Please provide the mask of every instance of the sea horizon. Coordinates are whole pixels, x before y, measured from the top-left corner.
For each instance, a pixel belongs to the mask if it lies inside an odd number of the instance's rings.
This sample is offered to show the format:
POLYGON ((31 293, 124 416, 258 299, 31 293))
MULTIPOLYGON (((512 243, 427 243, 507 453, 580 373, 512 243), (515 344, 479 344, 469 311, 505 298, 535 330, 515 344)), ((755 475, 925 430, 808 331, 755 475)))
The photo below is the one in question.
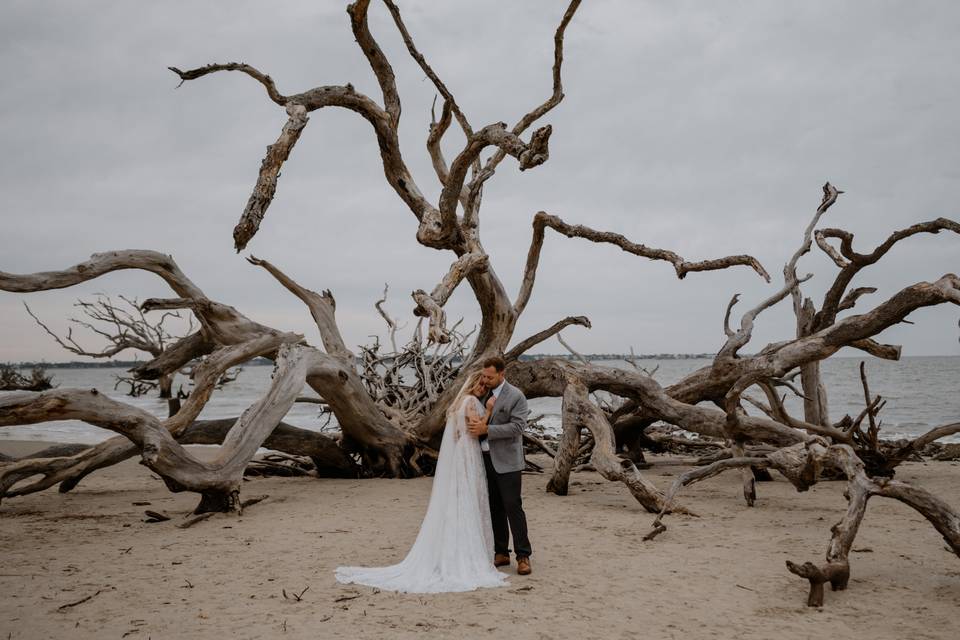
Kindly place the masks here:
MULTIPOLYGON (((960 377, 960 355, 919 356, 914 354, 892 362, 871 357, 835 356, 821 362, 822 378, 826 386, 831 420, 835 422, 845 414, 857 415, 863 408, 863 393, 859 376, 859 361, 865 361, 871 393, 881 395, 888 403, 880 413, 881 437, 887 439, 915 437, 937 426, 960 420, 960 396, 956 392, 956 382, 960 377)), ((155 390, 139 397, 129 397, 116 384, 115 373, 126 364, 114 367, 75 368, 46 367, 55 385, 61 388, 94 388, 112 398, 132 404, 162 418, 166 416, 167 404, 155 390)), ((272 367, 245 364, 237 380, 215 392, 201 414, 200 419, 218 419, 238 416, 268 388, 272 367)), ((76 421, 57 421, 40 424, 0 428, 0 439, 95 444, 116 434, 109 431, 76 421)), ((655 372, 654 377, 661 385, 669 385, 708 363, 710 358, 646 358, 637 356, 636 365, 655 372)), ((297 402, 284 418, 285 422, 310 430, 336 430, 335 418, 319 414, 316 405, 297 402)), ((548 433, 558 434, 561 429, 561 399, 553 397, 530 398, 531 418, 542 416, 540 422, 548 433)), ((802 418, 802 401, 789 392, 784 403, 793 416, 802 418)), ((605 366, 633 368, 628 361, 614 359, 593 359, 605 366)), ((178 373, 172 389, 190 390, 190 380, 178 373)), ((946 438, 942 442, 960 442, 960 434, 946 438)), ((304 395, 316 395, 310 388, 304 387, 304 395)), ((748 406, 748 412, 759 413, 756 409, 748 406)))

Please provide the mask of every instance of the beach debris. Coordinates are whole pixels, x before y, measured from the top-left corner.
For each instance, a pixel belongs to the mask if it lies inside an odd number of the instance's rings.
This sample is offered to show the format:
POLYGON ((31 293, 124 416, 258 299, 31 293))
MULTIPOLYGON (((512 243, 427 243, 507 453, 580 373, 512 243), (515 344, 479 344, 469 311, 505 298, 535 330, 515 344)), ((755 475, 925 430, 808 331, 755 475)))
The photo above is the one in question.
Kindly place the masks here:
POLYGON ((40 391, 53 388, 52 376, 48 375, 42 366, 34 366, 31 371, 29 377, 23 375, 19 372, 19 368, 12 364, 0 364, 0 391, 40 391))
POLYGON ((177 527, 182 529, 186 529, 194 525, 215 515, 215 512, 207 512, 198 515, 182 523, 176 525, 177 527))
POLYGON ((98 590, 94 593, 76 601, 62 605, 56 608, 58 611, 62 612, 87 602, 101 593, 105 591, 116 589, 114 588, 116 587, 108 586, 98 590))
POLYGON ((149 510, 145 510, 144 514, 148 517, 144 522, 151 523, 155 523, 167 521, 171 519, 170 517, 164 514, 155 511, 149 510))
POLYGON ((285 589, 282 589, 282 594, 285 599, 293 600, 297 602, 302 602, 303 596, 310 587, 306 586, 300 593, 292 592, 288 594, 285 589))
POLYGON ((352 594, 344 595, 336 597, 334 600, 335 603, 338 603, 355 599, 362 597, 363 593, 354 593, 352 594))

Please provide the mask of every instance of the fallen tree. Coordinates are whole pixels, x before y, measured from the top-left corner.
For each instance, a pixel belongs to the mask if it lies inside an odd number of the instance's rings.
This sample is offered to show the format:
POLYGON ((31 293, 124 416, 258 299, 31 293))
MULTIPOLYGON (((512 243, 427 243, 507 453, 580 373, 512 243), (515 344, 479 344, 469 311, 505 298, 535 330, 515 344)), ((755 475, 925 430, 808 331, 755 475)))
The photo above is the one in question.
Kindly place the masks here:
MULTIPOLYGON (((358 92, 352 84, 320 86, 289 95, 281 93, 272 77, 245 63, 218 63, 186 70, 170 67, 183 83, 234 70, 263 85, 269 99, 283 109, 288 119, 262 161, 258 178, 233 233, 234 247, 242 252, 255 237, 276 194, 278 174, 307 128, 311 114, 326 108, 348 109, 370 123, 379 145, 385 179, 414 217, 417 241, 426 248, 452 253, 450 267, 435 286, 412 291, 413 313, 427 325, 412 344, 385 354, 378 345, 362 349, 360 363, 344 342, 336 318, 333 292, 309 290, 266 259, 247 258, 305 304, 320 331, 322 346, 311 346, 301 338, 254 322, 230 306, 210 300, 177 266, 172 257, 150 251, 124 250, 98 254, 66 270, 27 274, 0 273, 0 290, 23 293, 68 287, 119 269, 140 269, 156 274, 172 288, 175 298, 145 300, 141 310, 190 310, 201 327, 132 372, 138 379, 156 379, 202 357, 196 389, 177 413, 163 420, 94 392, 70 389, 0 396, 0 426, 76 418, 114 431, 120 436, 75 455, 8 462, 0 465, 0 497, 20 495, 59 484, 68 489, 87 473, 135 454, 174 491, 194 491, 202 496, 196 512, 239 510, 240 479, 256 450, 267 442, 306 382, 335 417, 341 432, 337 445, 365 475, 408 477, 426 473, 442 432, 445 408, 467 375, 488 355, 505 355, 509 378, 530 397, 562 397, 563 432, 556 449, 549 491, 566 495, 574 462, 584 453, 581 432, 589 431, 590 465, 608 480, 621 482, 644 509, 660 515, 685 509, 646 479, 624 450, 634 446, 654 422, 661 422, 727 442, 733 456, 700 473, 742 467, 745 499, 752 505, 756 494, 752 469, 775 468, 804 488, 818 479, 821 468, 836 466, 852 485, 851 505, 864 503, 869 495, 890 495, 917 507, 944 535, 955 535, 956 513, 921 490, 871 477, 856 452, 853 433, 831 422, 817 364, 848 346, 878 357, 898 359, 900 347, 879 343, 873 338, 923 306, 960 303, 960 278, 950 272, 933 281, 913 283, 863 313, 844 316, 870 288, 847 290, 855 275, 887 254, 898 242, 919 233, 960 232, 958 224, 943 217, 899 231, 868 255, 853 251, 851 232, 816 227, 842 192, 828 183, 799 248, 783 268, 783 286, 742 315, 737 329, 730 326, 737 295, 729 303, 722 326, 726 339, 709 365, 665 387, 645 371, 606 368, 589 362, 558 359, 520 361, 520 355, 569 326, 591 326, 586 316, 568 316, 530 337, 514 340, 515 325, 531 299, 547 228, 563 236, 614 245, 633 255, 671 264, 679 280, 703 271, 747 266, 769 283, 770 275, 756 258, 743 254, 691 261, 667 249, 650 247, 613 232, 570 223, 542 210, 532 218, 532 237, 519 291, 509 296, 480 242, 482 189, 509 155, 523 172, 549 162, 550 124, 526 133, 564 99, 561 77, 564 35, 581 2, 571 1, 554 34, 553 92, 510 127, 502 122, 476 128, 416 46, 394 1, 383 0, 411 56, 444 100, 439 118, 433 114, 426 144, 441 191, 435 204, 425 197, 403 159, 398 136, 401 109, 393 69, 368 27, 369 0, 360 0, 347 7, 352 31, 378 82, 382 101, 358 92), (271 387, 223 435, 220 452, 213 461, 200 461, 184 448, 183 437, 227 367, 259 355, 276 361, 271 387), (792 299, 798 327, 795 336, 743 356, 759 314, 788 297, 792 299), (797 266, 815 243, 841 268, 818 310, 803 296, 797 266), (481 322, 471 346, 447 323, 444 305, 462 282, 472 289, 481 322), (800 374, 805 406, 804 419, 788 416, 776 391, 800 374), (461 151, 448 163, 439 145, 455 120, 465 140, 461 151), (742 405, 743 393, 755 385, 767 396, 762 416, 748 415, 742 405), (421 366, 415 385, 398 384, 396 362, 421 366), (463 348, 462 362, 445 359, 440 344, 463 348), (590 395, 602 390, 618 401, 601 407, 590 395), (746 456, 759 445, 767 447, 765 455, 746 456)), ((824 568, 798 570, 813 583, 846 586, 846 579, 833 568, 846 562, 843 540, 824 568)), ((378 306, 394 337, 396 323, 378 306)))

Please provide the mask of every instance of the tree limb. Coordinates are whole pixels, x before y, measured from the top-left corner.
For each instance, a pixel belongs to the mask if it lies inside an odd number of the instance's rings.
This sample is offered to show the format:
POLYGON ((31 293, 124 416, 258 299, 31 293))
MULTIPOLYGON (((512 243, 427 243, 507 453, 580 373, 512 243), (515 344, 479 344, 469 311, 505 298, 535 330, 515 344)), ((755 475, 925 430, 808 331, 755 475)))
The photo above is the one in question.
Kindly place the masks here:
MULTIPOLYGON (((581 0, 571 0, 554 34, 554 63, 552 69, 552 93, 545 101, 523 116, 511 130, 515 135, 519 135, 561 102, 564 96, 562 85, 561 71, 563 59, 563 48, 565 31, 581 3, 581 0)), ((474 228, 477 223, 476 217, 479 209, 479 202, 483 184, 494 175, 497 166, 506 156, 504 149, 498 149, 487 161, 480 172, 474 177, 468 188, 469 195, 464 217, 464 228, 474 228)))
POLYGON ((468 138, 472 135, 473 131, 467 119, 457 104, 453 95, 427 62, 425 58, 418 50, 402 19, 399 9, 392 0, 383 0, 392 16, 395 23, 410 54, 444 98, 444 109, 450 109, 468 138))
POLYGON ((430 317, 429 339, 433 342, 444 343, 450 341, 445 326, 445 314, 443 307, 452 293, 463 279, 473 273, 487 269, 489 265, 488 255, 481 253, 469 253, 462 256, 452 264, 448 272, 429 295, 422 288, 414 291, 412 296, 417 305, 413 312, 417 317, 430 317))
POLYGON ((503 357, 507 361, 516 360, 521 355, 534 346, 548 339, 559 332, 566 327, 572 325, 579 325, 587 328, 591 328, 591 324, 589 320, 586 316, 568 316, 552 325, 548 328, 530 336, 522 341, 505 353, 503 357))
POLYGON ((229 63, 211 64, 184 72, 173 66, 167 67, 181 78, 180 87, 185 81, 196 79, 211 73, 222 71, 241 71, 263 84, 270 99, 281 106, 285 106, 289 98, 279 93, 272 78, 253 67, 244 63, 231 62, 229 63))
POLYGON ((654 248, 632 242, 620 234, 611 232, 597 231, 582 225, 570 225, 558 217, 542 211, 533 216, 533 235, 528 254, 523 280, 514 307, 521 311, 526 305, 532 291, 544 238, 544 230, 548 227, 570 238, 578 237, 597 243, 613 244, 628 253, 654 260, 661 260, 669 262, 673 265, 678 277, 682 279, 690 272, 717 270, 739 265, 750 266, 762 277, 769 282, 770 276, 759 262, 749 255, 738 255, 715 259, 693 262, 688 261, 672 251, 654 248))
POLYGON ((295 103, 290 103, 285 106, 288 118, 276 142, 268 146, 266 154, 262 162, 257 181, 239 221, 235 227, 233 233, 235 248, 238 253, 245 248, 257 231, 274 197, 280 170, 299 138, 309 119, 303 106, 295 103))
POLYGON ((857 291, 870 292, 868 288, 856 289, 844 298, 844 293, 855 275, 862 269, 877 262, 899 241, 920 233, 936 234, 943 230, 960 233, 960 223, 946 218, 938 218, 934 220, 919 223, 893 233, 869 254, 859 254, 852 248, 853 234, 844 230, 832 228, 817 230, 817 241, 826 252, 828 247, 833 253, 827 252, 841 268, 832 285, 825 295, 820 310, 813 319, 813 330, 819 330, 834 322, 838 312, 848 308, 861 294, 857 291), (827 242, 828 237, 841 239, 840 252, 847 260, 842 262, 839 255, 827 242))
POLYGON ((393 70, 389 62, 370 32, 367 17, 369 5, 369 0, 359 0, 347 6, 347 12, 350 17, 352 29, 357 42, 368 61, 378 81, 383 95, 386 111, 389 115, 393 128, 397 127, 400 119, 401 107, 393 70))
POLYGON ((325 350, 332 355, 352 362, 355 355, 346 347, 335 318, 336 303, 331 291, 325 290, 319 294, 300 285, 271 263, 251 255, 246 259, 253 265, 262 267, 289 291, 302 301, 308 308, 318 328, 325 350))

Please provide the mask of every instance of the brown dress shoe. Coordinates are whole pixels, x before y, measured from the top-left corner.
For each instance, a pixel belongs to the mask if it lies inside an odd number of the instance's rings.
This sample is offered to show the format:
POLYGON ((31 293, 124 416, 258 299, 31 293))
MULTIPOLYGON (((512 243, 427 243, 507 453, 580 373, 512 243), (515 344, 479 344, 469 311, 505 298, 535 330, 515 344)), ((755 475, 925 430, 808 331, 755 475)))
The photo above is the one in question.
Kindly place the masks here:
POLYGON ((517 557, 517 573, 520 575, 529 575, 532 571, 530 562, 529 557, 517 557))
POLYGON ((505 554, 497 553, 494 558, 494 566, 496 567, 505 566, 510 564, 510 558, 509 554, 505 554))

